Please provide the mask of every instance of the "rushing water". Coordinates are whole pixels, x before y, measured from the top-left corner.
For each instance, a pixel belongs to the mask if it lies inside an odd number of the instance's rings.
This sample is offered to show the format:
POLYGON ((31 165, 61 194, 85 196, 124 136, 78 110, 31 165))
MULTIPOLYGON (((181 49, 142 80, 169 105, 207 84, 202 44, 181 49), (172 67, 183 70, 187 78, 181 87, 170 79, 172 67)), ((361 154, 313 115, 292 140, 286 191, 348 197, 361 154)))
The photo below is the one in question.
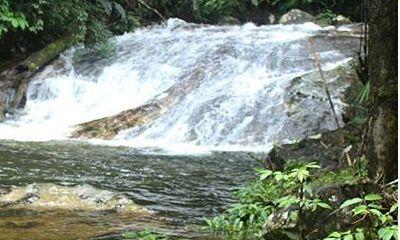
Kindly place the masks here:
MULTIPOLYGON (((155 215, 145 217, 98 212, 21 210, 2 208, 0 212, 0 238, 11 239, 83 239, 127 228, 154 228, 173 235, 192 237, 200 236, 189 226, 199 224, 202 218, 212 216, 232 202, 231 192, 254 177, 253 168, 259 164, 242 151, 267 151, 273 143, 297 139, 317 132, 337 128, 328 111, 329 107, 320 79, 311 77, 299 82, 299 77, 316 72, 307 41, 310 36, 314 38, 325 71, 347 64, 356 54, 359 40, 353 36, 348 38, 336 36, 351 31, 346 27, 338 29, 320 27, 311 23, 291 25, 256 26, 250 23, 242 26, 206 26, 191 24, 172 18, 166 26, 155 26, 112 38, 116 54, 106 59, 97 60, 92 57, 74 61, 75 49, 69 50, 33 78, 28 87, 26 107, 0 125, 0 177, 0 184, 21 186, 33 183, 53 183, 61 185, 88 184, 97 188, 124 193, 136 202, 155 212, 155 215), (158 99, 167 99, 170 103, 162 116, 140 127, 135 127, 122 132, 111 141, 92 140, 96 145, 80 141, 66 141, 73 125, 118 113, 158 99), (298 95, 310 95, 300 101, 298 95)), ((340 112, 345 105, 340 99, 348 84, 338 80, 337 76, 327 74, 336 110, 340 112)))
MULTIPOLYGON (((177 19, 171 19, 166 26, 158 26, 129 33, 113 39, 116 50, 116 55, 103 61, 84 60, 74 65, 72 50, 66 53, 59 59, 34 78, 29 86, 27 103, 25 108, 16 119, 0 124, 0 138, 23 140, 53 140, 66 139, 73 125, 118 113, 123 110, 137 107, 155 99, 165 98, 172 103, 160 118, 141 127, 135 127, 121 133, 109 143, 141 147, 146 146, 161 147, 169 149, 183 146, 200 147, 204 149, 243 150, 264 150, 274 142, 286 139, 293 140, 314 132, 301 121, 289 116, 287 96, 293 79, 311 72, 316 72, 307 41, 308 37, 316 36, 316 43, 324 69, 331 69, 347 62, 356 54, 358 39, 321 39, 317 36, 338 32, 332 29, 324 29, 312 23, 293 25, 256 26, 250 23, 242 26, 205 26, 189 24, 177 19)), ((339 97, 344 87, 332 89, 333 99, 338 111, 344 106, 339 97)), ((314 104, 309 104, 309 112, 321 117, 324 113, 314 107, 321 104, 316 99, 314 104)), ((321 124, 320 130, 331 130, 335 128, 331 117, 321 124)), ((314 92, 325 98, 321 89, 315 88, 314 92)), ((308 125, 317 125, 316 121, 310 117, 308 125)))

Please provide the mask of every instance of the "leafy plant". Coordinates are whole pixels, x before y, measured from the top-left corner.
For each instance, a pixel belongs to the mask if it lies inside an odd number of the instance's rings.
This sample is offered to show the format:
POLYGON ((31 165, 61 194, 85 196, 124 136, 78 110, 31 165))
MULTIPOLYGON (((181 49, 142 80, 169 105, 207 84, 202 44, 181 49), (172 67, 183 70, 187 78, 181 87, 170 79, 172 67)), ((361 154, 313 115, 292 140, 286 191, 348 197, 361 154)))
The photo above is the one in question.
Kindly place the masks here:
POLYGON ((369 239, 381 239, 385 240, 398 239, 398 227, 395 219, 392 215, 397 213, 398 205, 397 201, 393 203, 393 204, 387 212, 382 205, 383 197, 377 194, 369 194, 361 198, 355 198, 346 200, 341 204, 340 209, 348 209, 354 220, 353 225, 363 225, 363 228, 357 228, 355 230, 350 230, 343 232, 339 232, 335 231, 328 235, 324 240, 349 240, 354 239, 358 240, 369 239))
POLYGON ((330 9, 326 9, 325 11, 321 13, 316 17, 318 24, 325 26, 326 25, 332 25, 334 23, 334 19, 335 19, 337 15, 333 13, 330 9))
POLYGON ((357 98, 357 101, 361 104, 366 101, 368 101, 370 95, 371 87, 371 81, 369 80, 363 87, 360 92, 357 98))
POLYGON ((245 5, 243 1, 231 0, 196 0, 195 14, 195 18, 200 21, 206 21, 207 19, 214 20, 218 19, 222 16, 233 16, 239 12, 243 12, 245 8, 245 5))
POLYGON ((364 240, 365 238, 365 233, 364 235, 365 229, 361 228, 357 228, 355 231, 351 230, 350 230, 343 232, 336 232, 338 231, 333 232, 326 238, 323 240, 354 240, 352 239, 359 240, 364 240))
POLYGON ((235 195, 238 199, 239 203, 233 205, 223 214, 212 219, 206 219, 207 228, 217 233, 225 233, 229 235, 242 236, 261 236, 262 228, 270 215, 277 211, 282 209, 293 208, 297 209, 297 216, 300 218, 303 213, 309 211, 315 211, 320 208, 327 209, 331 208, 328 204, 321 200, 313 197, 309 184, 312 177, 312 171, 320 168, 316 163, 309 163, 307 164, 298 164, 289 168, 284 171, 273 171, 266 169, 258 169, 259 178, 258 181, 238 191, 235 195))
POLYGON ((0 0, 0 40, 3 34, 11 29, 19 29, 24 30, 28 28, 29 24, 26 17, 22 12, 18 11, 12 9, 8 1, 4 0, 0 0))

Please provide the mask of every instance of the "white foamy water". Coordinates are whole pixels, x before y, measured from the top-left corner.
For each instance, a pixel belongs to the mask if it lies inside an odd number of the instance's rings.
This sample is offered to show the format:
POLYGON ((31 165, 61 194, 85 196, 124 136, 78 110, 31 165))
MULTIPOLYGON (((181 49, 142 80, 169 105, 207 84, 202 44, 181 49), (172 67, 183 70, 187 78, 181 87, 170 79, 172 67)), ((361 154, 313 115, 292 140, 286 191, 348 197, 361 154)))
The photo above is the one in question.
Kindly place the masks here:
MULTIPOLYGON (((163 97, 178 99, 176 104, 167 109, 161 117, 145 125, 126 130, 110 141, 91 140, 91 142, 140 147, 160 147, 170 149, 188 151, 201 151, 205 149, 234 150, 264 150, 274 142, 295 139, 316 130, 308 127, 317 124, 315 118, 297 120, 288 114, 288 97, 293 79, 316 70, 306 41, 310 37, 329 31, 311 23, 296 25, 288 25, 256 26, 250 23, 242 26, 204 26, 189 24, 177 19, 170 19, 167 25, 137 30, 136 32, 113 38, 116 49, 116 55, 107 60, 89 61, 73 64, 73 50, 66 51, 55 63, 48 66, 29 83, 26 107, 14 118, 0 124, 0 139, 13 139, 23 141, 42 141, 67 139, 73 125, 115 114, 163 97), (184 88, 191 86, 193 90, 183 94, 175 92, 176 96, 168 96, 168 88, 178 86, 184 88)), ((349 61, 354 55, 353 48, 357 49, 357 43, 343 48, 326 40, 318 49, 325 70, 332 69, 349 61)), ((345 90, 344 86, 332 90, 336 107, 340 110, 343 105, 340 100, 340 94, 345 90)), ((325 130, 334 129, 333 119, 328 119, 318 123, 325 130)), ((317 86, 313 91, 322 98, 324 93, 317 86)), ((312 106, 308 110, 317 116, 323 112, 315 112, 312 106)))

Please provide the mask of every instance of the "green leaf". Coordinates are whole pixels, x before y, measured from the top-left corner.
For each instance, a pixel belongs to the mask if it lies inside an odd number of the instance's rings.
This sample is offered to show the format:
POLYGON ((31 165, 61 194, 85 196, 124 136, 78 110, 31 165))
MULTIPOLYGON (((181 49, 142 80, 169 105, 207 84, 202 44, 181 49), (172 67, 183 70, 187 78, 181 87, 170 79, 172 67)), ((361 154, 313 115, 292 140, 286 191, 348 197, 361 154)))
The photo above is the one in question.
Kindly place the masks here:
POLYGON ((369 201, 375 201, 382 200, 382 197, 380 195, 376 194, 369 194, 365 196, 364 199, 364 200, 369 201))
POLYGON ((349 235, 345 235, 343 239, 344 240, 353 240, 353 237, 350 233, 349 235))
POLYGON ((11 21, 11 25, 15 28, 17 28, 19 26, 18 19, 12 18, 11 21))
POLYGON ((333 238, 340 238, 341 236, 341 234, 339 232, 335 231, 336 232, 333 232, 327 237, 330 238, 328 237, 333 238))
POLYGON ((262 181, 269 177, 270 176, 271 176, 273 172, 269 170, 260 170, 258 171, 260 174, 260 181, 262 181))
POLYGON ((378 233, 379 239, 386 240, 390 240, 394 234, 392 230, 388 227, 384 227, 386 228, 382 228, 378 230, 378 233))
POLYGON ((355 233, 355 239, 358 240, 364 240, 365 238, 364 233, 360 232, 356 232, 358 233, 355 233))
POLYGON ((370 209, 370 212, 379 217, 382 215, 383 215, 379 210, 375 209, 370 209))
POLYGON ((112 11, 112 3, 110 1, 106 0, 97 0, 103 7, 107 15, 111 15, 112 11))
POLYGON ((331 209, 331 206, 329 204, 322 202, 317 202, 316 204, 320 207, 326 209, 331 209))
POLYGON ((369 209, 370 208, 373 208, 379 210, 383 209, 382 208, 382 206, 372 203, 370 204, 368 204, 369 209))
POLYGON ((281 172, 279 171, 278 171, 274 173, 274 176, 275 180, 279 182, 280 181, 283 179, 283 176, 281 172))
POLYGON ((126 17, 126 13, 124 9, 119 3, 115 2, 114 3, 114 7, 118 14, 120 15, 121 19, 125 19, 126 17))
POLYGON ((397 240, 398 240, 398 234, 399 236, 398 231, 398 225, 394 225, 391 227, 394 232, 394 238, 397 240))
POLYGON ((368 213, 367 206, 363 205, 359 205, 361 206, 358 206, 352 210, 352 211, 355 216, 358 215, 362 214, 366 214, 368 213))
POLYGON ((249 218, 249 221, 247 221, 251 224, 254 222, 255 216, 254 214, 251 214, 249 218))
POLYGON ((251 4, 256 7, 258 7, 259 3, 259 0, 251 0, 251 4))
POLYGON ((306 168, 320 169, 321 167, 315 162, 313 162, 308 164, 307 163, 306 168))
POLYGON ((347 200, 345 202, 341 204, 340 208, 342 209, 349 206, 360 203, 361 201, 362 203, 362 199, 360 198, 355 198, 347 200))
POLYGON ((398 203, 397 202, 393 205, 392 205, 389 211, 389 213, 393 213, 393 212, 397 211, 398 207, 398 203))
POLYGON ((371 81, 368 81, 363 87, 357 98, 357 100, 360 104, 369 99, 370 92, 371 88, 371 81))

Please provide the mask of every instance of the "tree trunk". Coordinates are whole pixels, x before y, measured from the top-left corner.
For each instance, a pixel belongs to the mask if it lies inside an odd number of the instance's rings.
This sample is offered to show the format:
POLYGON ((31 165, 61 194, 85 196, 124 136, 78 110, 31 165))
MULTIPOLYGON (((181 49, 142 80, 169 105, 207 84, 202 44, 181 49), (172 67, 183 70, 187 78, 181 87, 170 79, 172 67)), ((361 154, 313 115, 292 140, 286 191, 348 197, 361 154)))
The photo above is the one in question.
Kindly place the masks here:
POLYGON ((69 47, 74 43, 76 39, 76 35, 69 35, 51 43, 41 50, 32 54, 29 57, 12 68, 4 71, 0 73, 0 120, 4 118, 5 111, 12 111, 20 105, 25 96, 26 92, 27 81, 42 67, 58 56, 60 53, 69 47), (5 94, 4 94, 7 89, 13 89, 15 93, 13 99, 7 103, 5 101, 5 94))
POLYGON ((368 53, 369 63, 369 78, 372 84, 371 97, 373 95, 371 113, 372 119, 370 127, 370 133, 368 137, 368 143, 366 151, 367 156, 370 162, 369 167, 369 171, 370 177, 384 181, 389 181, 397 178, 397 159, 398 155, 397 142, 397 123, 397 83, 398 79, 397 64, 397 54, 398 30, 397 21, 398 0, 370 0, 369 13, 370 11, 369 28, 369 49, 368 53))

